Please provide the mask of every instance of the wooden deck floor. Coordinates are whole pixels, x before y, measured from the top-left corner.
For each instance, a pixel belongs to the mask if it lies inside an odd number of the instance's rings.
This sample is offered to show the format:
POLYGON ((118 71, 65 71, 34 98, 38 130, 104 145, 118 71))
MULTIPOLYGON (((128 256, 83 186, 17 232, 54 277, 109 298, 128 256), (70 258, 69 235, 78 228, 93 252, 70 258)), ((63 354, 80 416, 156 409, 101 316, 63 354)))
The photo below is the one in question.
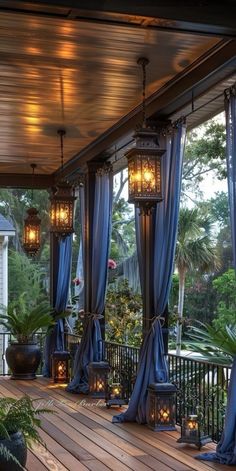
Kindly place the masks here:
MULTIPOLYGON (((222 471, 228 467, 216 464, 209 464, 193 459, 198 452, 197 448, 176 443, 178 432, 156 433, 143 426, 136 424, 111 424, 111 418, 116 412, 115 408, 108 410, 103 404, 84 396, 65 393, 63 386, 57 386, 42 378, 32 381, 13 381, 8 378, 0 377, 0 396, 18 397, 26 393, 34 399, 39 398, 41 406, 47 406, 58 411, 56 415, 44 415, 42 419, 41 435, 48 449, 36 445, 28 454, 27 471, 43 471, 47 470, 54 471, 80 471, 84 470, 101 471, 113 470, 118 471, 148 471, 152 470, 159 471, 210 471, 214 470, 222 471)), ((211 444, 204 447, 204 451, 213 450, 215 445, 211 444)))

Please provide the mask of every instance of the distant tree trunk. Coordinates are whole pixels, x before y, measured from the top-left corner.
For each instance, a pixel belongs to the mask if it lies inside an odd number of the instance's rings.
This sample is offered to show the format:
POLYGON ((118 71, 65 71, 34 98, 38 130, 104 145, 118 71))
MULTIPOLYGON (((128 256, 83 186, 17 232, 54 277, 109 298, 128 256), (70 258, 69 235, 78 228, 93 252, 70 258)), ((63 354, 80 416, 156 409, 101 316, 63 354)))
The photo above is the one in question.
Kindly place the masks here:
POLYGON ((178 270, 179 274, 179 287, 178 308, 178 313, 177 328, 176 349, 176 354, 179 355, 181 354, 182 331, 183 310, 184 300, 185 283, 186 271, 188 271, 184 268, 182 268, 178 270))

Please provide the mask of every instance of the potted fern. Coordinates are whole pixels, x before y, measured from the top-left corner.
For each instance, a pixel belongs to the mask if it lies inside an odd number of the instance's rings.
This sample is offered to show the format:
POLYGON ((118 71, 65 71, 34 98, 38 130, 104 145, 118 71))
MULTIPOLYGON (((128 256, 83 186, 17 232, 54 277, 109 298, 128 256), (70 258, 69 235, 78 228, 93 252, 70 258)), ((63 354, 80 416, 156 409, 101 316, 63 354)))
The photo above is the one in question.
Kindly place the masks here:
POLYGON ((40 331, 46 334, 47 330, 55 324, 55 317, 53 317, 49 303, 44 300, 35 305, 33 302, 29 305, 26 301, 26 293, 22 293, 17 301, 10 302, 8 307, 0 306, 0 323, 6 330, 12 334, 13 339, 6 350, 6 359, 9 367, 12 373, 11 379, 35 379, 37 370, 41 359, 41 353, 40 348, 35 339, 35 334, 40 331))
POLYGON ((44 408, 34 407, 34 402, 28 396, 24 396, 19 399, 8 398, 10 397, 0 398, 0 471, 19 471, 23 469, 26 463, 27 455, 27 447, 31 447, 33 442, 37 442, 44 445, 37 429, 40 425, 39 414, 46 413, 51 413, 54 411, 44 408))

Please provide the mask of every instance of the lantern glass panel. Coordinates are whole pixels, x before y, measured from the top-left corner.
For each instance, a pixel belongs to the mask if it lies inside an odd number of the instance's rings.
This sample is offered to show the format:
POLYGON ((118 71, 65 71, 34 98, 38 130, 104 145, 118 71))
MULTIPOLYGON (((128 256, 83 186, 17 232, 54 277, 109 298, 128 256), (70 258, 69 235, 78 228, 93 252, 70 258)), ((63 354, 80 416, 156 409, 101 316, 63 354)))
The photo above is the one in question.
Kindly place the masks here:
POLYGON ((93 362, 89 364, 89 390, 92 397, 97 398, 105 398, 106 393, 108 384, 108 376, 110 369, 110 368, 107 362, 93 362))
POLYGON ((156 200, 161 199, 161 177, 160 173, 161 169, 160 162, 160 157, 150 156, 145 156, 141 154, 138 154, 130 160, 128 164, 129 178, 129 201, 134 202, 136 198, 143 199, 151 198, 156 200))

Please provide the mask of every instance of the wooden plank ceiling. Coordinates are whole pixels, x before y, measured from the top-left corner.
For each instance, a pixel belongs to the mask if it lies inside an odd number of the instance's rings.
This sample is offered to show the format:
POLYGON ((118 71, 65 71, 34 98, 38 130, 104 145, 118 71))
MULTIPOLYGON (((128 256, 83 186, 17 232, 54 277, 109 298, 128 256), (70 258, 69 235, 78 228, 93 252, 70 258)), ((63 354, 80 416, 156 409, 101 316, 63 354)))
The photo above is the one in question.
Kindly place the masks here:
MULTIPOLYGON (((31 174, 31 163, 37 163, 36 173, 47 177, 56 172, 60 165, 60 150, 57 130, 62 128, 66 130, 64 145, 64 157, 69 166, 73 162, 71 173, 80 171, 89 155, 85 159, 80 158, 93 143, 98 141, 126 117, 133 113, 141 102, 141 69, 136 60, 143 55, 151 60, 147 70, 147 96, 152 97, 160 91, 164 91, 175 81, 185 77, 209 57, 215 54, 230 43, 234 43, 231 56, 236 52, 234 41, 211 34, 189 33, 162 28, 147 28, 132 24, 118 24, 113 21, 91 21, 87 18, 76 21, 34 13, 26 14, 22 12, 0 10, 0 174, 9 176, 15 174, 31 174)), ((150 108, 149 116, 158 111, 158 104, 150 108)), ((107 150, 110 145, 103 144, 101 151, 107 150)), ((96 148, 91 157, 95 158, 96 148)), ((0 177, 0 185, 4 181, 0 177)))

